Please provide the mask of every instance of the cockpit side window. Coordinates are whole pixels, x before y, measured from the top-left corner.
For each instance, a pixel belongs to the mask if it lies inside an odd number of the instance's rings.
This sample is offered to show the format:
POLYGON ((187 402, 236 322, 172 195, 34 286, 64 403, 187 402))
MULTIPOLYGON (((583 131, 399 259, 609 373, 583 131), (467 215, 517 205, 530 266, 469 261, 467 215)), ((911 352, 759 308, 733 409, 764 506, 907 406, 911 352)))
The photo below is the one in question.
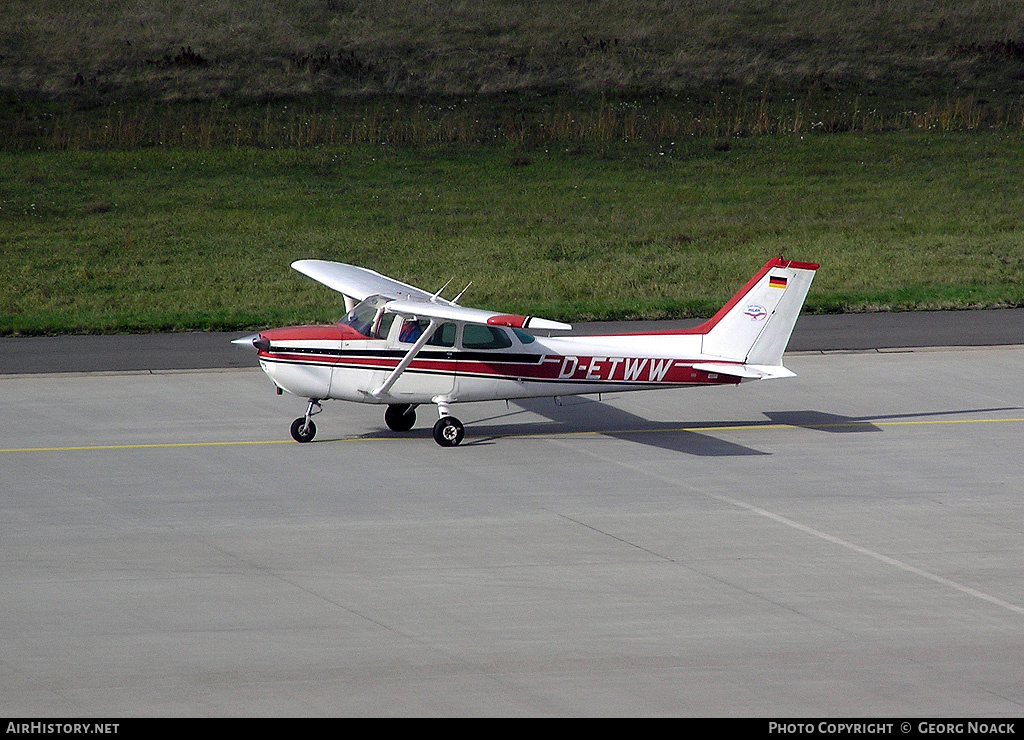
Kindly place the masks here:
POLYGON ((378 311, 391 299, 378 295, 368 297, 357 305, 342 319, 337 323, 347 325, 368 338, 371 334, 378 311))
POLYGON ((429 325, 429 321, 421 320, 406 319, 402 325, 399 335, 399 341, 405 343, 414 343, 418 340, 429 325))
POLYGON ((378 321, 376 330, 374 332, 374 338, 383 339, 387 339, 389 335, 392 324, 393 325, 396 315, 392 313, 383 312, 378 321))
MULTIPOLYGON (((411 344, 415 343, 429 326, 429 320, 421 320, 405 319, 399 334, 399 342, 411 344)), ((427 342, 427 346, 453 347, 455 345, 456 327, 454 323, 448 322, 439 326, 427 342)))

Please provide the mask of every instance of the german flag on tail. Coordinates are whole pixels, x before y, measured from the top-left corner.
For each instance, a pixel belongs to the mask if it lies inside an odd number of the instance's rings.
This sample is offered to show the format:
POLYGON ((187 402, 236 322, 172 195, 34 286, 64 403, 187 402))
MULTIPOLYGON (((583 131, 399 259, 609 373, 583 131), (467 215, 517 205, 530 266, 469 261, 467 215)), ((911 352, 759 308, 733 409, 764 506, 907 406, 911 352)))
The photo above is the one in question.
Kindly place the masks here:
POLYGON ((769 279, 769 288, 780 288, 785 289, 787 285, 787 278, 782 276, 771 275, 769 279))

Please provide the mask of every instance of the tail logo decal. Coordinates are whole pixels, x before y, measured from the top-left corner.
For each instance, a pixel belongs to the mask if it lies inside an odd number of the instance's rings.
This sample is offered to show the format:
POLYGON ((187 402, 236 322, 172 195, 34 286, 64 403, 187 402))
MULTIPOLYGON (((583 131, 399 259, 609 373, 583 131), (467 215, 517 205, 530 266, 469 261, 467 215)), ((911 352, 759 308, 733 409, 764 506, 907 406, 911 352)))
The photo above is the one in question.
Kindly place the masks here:
POLYGON ((768 314, 765 308, 758 304, 751 304, 746 307, 745 315, 749 316, 751 321, 758 322, 765 320, 767 318, 768 314))

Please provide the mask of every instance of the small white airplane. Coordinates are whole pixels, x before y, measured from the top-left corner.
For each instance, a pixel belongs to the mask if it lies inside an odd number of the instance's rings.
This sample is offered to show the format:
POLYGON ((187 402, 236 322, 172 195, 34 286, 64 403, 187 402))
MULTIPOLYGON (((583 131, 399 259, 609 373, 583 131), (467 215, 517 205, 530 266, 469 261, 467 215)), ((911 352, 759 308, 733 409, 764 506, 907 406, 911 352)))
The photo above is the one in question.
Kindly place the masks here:
POLYGON ((710 319, 697 327, 675 330, 593 336, 536 336, 572 330, 571 325, 544 319, 469 308, 440 296, 444 289, 432 294, 364 268, 323 260, 299 260, 291 267, 343 294, 347 314, 336 324, 268 329, 232 342, 256 347, 261 368, 273 380, 279 394, 284 391, 309 399, 306 413, 291 424, 291 435, 297 442, 310 442, 317 431, 311 417, 322 410, 321 401, 331 399, 387 405, 384 421, 391 430, 408 431, 414 426, 417 405, 435 404, 439 415, 432 434, 440 446, 456 446, 464 439, 464 425, 449 412, 453 403, 573 395, 658 388, 740 384, 747 381, 795 376, 781 360, 818 265, 779 258, 772 259, 710 319))

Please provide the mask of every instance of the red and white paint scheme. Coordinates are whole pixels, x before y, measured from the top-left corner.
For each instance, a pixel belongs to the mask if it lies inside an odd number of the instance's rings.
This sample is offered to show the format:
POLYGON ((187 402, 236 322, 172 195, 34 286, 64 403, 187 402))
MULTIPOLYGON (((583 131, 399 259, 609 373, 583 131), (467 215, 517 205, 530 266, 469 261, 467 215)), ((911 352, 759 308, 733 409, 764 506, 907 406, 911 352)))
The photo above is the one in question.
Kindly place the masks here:
POLYGON ((293 422, 291 432, 296 441, 311 442, 316 432, 311 417, 321 410, 321 401, 331 399, 386 405, 385 421, 392 430, 409 431, 415 422, 415 408, 422 404, 436 404, 439 416, 432 433, 440 446, 457 446, 464 437, 464 427, 449 411, 456 402, 561 396, 658 388, 740 384, 746 381, 794 376, 782 364, 782 357, 818 265, 776 258, 769 261, 738 293, 709 320, 694 328, 655 332, 590 336, 537 336, 572 330, 570 325, 555 321, 468 308, 457 304, 461 295, 450 301, 364 268, 321 260, 299 260, 291 267, 343 294, 348 314, 336 324, 269 329, 233 342, 257 348, 260 365, 279 389, 309 399, 306 414, 293 422))

